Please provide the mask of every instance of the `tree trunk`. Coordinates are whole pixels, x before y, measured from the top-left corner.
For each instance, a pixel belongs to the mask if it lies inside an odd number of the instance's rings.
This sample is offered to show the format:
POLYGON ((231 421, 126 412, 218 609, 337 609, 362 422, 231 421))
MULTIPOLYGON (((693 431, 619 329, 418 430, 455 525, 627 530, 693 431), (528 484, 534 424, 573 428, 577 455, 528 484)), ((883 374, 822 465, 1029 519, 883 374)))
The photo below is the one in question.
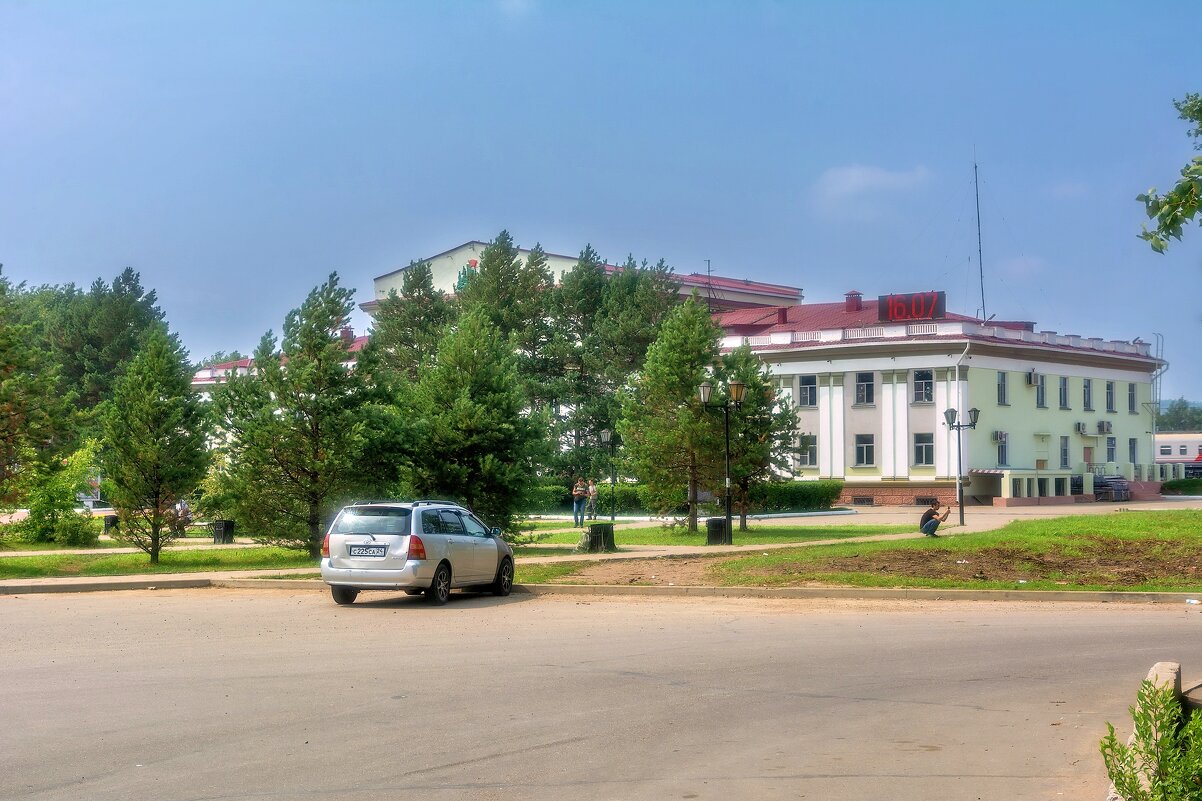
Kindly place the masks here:
POLYGON ((697 512, 697 484, 698 484, 695 464, 691 462, 690 467, 688 480, 687 499, 688 531, 692 533, 698 531, 697 512))
POLYGON ((320 504, 311 500, 309 505, 308 528, 308 550, 310 557, 317 559, 321 559, 321 549, 323 537, 320 528, 320 504))
POLYGON ((157 523, 152 522, 151 527, 150 544, 149 555, 151 564, 158 564, 161 547, 161 539, 160 535, 161 529, 157 523))

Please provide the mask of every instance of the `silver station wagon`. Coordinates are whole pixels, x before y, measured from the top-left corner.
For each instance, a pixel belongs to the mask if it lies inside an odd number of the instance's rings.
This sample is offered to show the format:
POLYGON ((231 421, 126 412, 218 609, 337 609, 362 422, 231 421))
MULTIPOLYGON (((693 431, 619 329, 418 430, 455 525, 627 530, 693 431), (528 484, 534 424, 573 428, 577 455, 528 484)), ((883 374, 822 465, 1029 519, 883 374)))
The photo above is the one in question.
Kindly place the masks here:
POLYGON ((466 508, 450 502, 421 500, 410 502, 390 502, 347 506, 338 513, 323 541, 321 567, 322 578, 330 587, 335 603, 352 604, 361 590, 402 590, 411 595, 424 594, 431 604, 446 604, 452 588, 478 589, 505 597, 512 589, 514 570, 512 548, 502 539, 500 530, 488 528, 466 508))

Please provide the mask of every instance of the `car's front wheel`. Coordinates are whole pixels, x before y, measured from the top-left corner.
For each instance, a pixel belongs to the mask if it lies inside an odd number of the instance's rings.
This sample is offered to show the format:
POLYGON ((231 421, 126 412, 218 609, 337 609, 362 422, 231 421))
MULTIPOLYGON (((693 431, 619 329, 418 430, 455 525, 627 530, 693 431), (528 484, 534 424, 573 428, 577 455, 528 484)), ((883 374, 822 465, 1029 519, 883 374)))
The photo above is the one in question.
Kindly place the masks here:
POLYGON ((353 604, 359 593, 358 589, 351 587, 333 585, 331 589, 333 600, 340 605, 346 605, 353 604))
POLYGON ((512 560, 507 557, 501 561, 497 574, 492 587, 492 593, 497 596, 508 596, 511 592, 513 584, 514 570, 514 566, 512 560))
POLYGON ((430 588, 426 592, 426 598, 432 605, 444 605, 449 599, 451 584, 451 569, 446 563, 442 563, 437 566, 430 588))

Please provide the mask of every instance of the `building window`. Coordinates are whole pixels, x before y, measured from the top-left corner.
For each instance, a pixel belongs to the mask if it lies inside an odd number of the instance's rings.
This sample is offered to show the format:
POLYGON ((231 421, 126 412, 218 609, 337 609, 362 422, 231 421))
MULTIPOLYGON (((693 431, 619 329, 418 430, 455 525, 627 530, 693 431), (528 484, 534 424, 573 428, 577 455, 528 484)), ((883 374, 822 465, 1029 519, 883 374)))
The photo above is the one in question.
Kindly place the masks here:
POLYGON ((1129 438, 1129 463, 1134 464, 1138 464, 1138 438, 1129 438))
POLYGON ((1046 408, 1046 376, 1041 373, 1037 375, 1036 384, 1036 404, 1038 408, 1046 408))
POLYGON ((1128 411, 1131 413, 1137 413, 1137 385, 1134 383, 1128 383, 1128 411))
POLYGON ((933 370, 915 370, 913 381, 913 403, 933 403, 934 399, 933 394, 934 387, 933 370))
POLYGON ((779 402, 787 401, 790 408, 793 404, 794 392, 793 378, 788 376, 777 376, 773 378, 773 382, 776 392, 776 397, 779 402))
POLYGON ((856 373, 856 397, 855 401, 856 405, 874 405, 874 372, 856 373))
POLYGON ((1117 438, 1112 436, 1106 438, 1106 459, 1108 463, 1112 463, 1116 461, 1117 457, 1117 438))
POLYGON ((914 436, 914 466, 934 466, 934 433, 916 433, 914 436))
POLYGON ((998 405, 1008 405, 1008 390, 1007 373, 1000 370, 997 374, 997 401, 998 405))
POLYGON ((1107 412, 1116 412, 1116 389, 1114 381, 1107 381, 1105 385, 1106 409, 1107 412))
POLYGON ((799 438, 798 461, 799 466, 804 467, 812 467, 817 466, 816 447, 816 435, 803 435, 799 438))
POLYGON ((804 407, 817 407, 817 375, 802 375, 799 380, 799 387, 800 391, 799 396, 798 405, 804 407))
POLYGON ((1061 469, 1068 469, 1070 466, 1070 438, 1067 436, 1060 436, 1060 465, 1061 469))
POLYGON ((1061 409, 1069 410, 1069 379, 1066 377, 1059 377, 1059 405, 1061 409))
POLYGON ((855 435, 856 460, 855 462, 856 466, 872 466, 875 464, 874 441, 874 435, 855 435))
POLYGON ((1170 445, 1160 445, 1159 452, 1161 456, 1171 456, 1172 450, 1170 445))
POLYGON ((1199 457, 1200 456, 1202 456, 1202 445, 1199 445, 1197 449, 1199 457))
POLYGON ((1093 411, 1092 398, 1092 380, 1087 378, 1083 380, 1083 407, 1085 411, 1093 411))
POLYGON ((1005 439, 997 443, 997 461, 999 466, 1008 466, 1008 443, 1005 439))

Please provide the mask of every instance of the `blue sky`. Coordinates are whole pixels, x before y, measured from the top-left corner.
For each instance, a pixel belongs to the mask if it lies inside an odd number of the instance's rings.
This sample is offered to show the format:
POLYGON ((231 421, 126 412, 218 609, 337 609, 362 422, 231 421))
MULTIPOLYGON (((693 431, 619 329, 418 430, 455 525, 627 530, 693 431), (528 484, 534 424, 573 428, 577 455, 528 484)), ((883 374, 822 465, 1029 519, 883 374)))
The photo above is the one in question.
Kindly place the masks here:
POLYGON ((591 242, 606 259, 664 258, 680 273, 703 271, 801 286, 810 301, 838 300, 850 288, 869 294, 945 289, 951 310, 973 315, 980 306, 972 164, 979 161, 987 311, 1002 318, 1035 320, 1039 329, 1111 338, 1166 336, 1165 396, 1202 400, 1202 233, 1195 227, 1163 257, 1136 238, 1144 216, 1133 196, 1151 186, 1167 189, 1194 151, 1171 101, 1202 87, 1195 35, 1202 17, 1197 1, 1148 4, 1104 2, 550 2, 539 0, 460 2, 0 2, 0 261, 14 281, 87 284, 132 265, 157 292, 171 324, 196 357, 219 349, 247 351, 333 269, 366 301, 374 276, 471 239, 487 239, 507 227, 520 244, 572 255, 591 242))

